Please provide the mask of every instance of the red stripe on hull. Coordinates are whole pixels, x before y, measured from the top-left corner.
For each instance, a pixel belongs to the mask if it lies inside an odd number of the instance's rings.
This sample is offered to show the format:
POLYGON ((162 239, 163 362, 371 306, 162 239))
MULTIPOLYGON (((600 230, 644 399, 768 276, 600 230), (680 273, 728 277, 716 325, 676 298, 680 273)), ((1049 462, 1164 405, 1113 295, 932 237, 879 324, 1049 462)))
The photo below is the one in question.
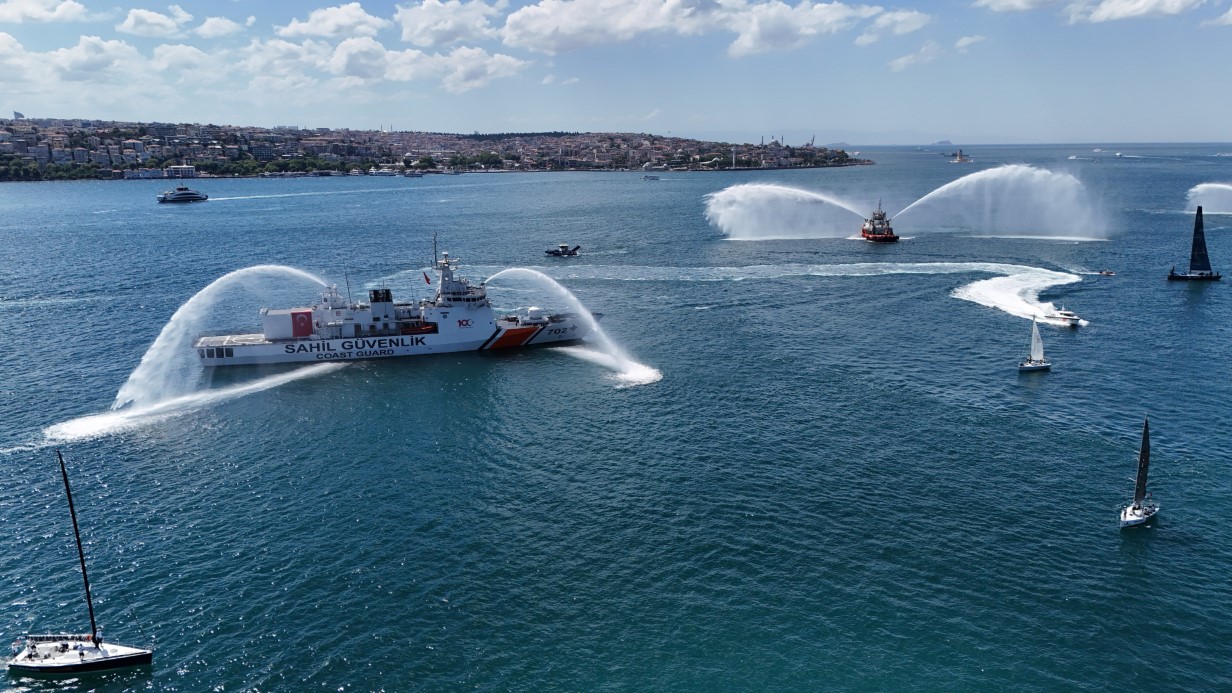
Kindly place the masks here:
POLYGON ((534 336, 542 327, 536 326, 531 326, 529 327, 521 327, 508 329, 488 347, 489 350, 522 346, 534 336))

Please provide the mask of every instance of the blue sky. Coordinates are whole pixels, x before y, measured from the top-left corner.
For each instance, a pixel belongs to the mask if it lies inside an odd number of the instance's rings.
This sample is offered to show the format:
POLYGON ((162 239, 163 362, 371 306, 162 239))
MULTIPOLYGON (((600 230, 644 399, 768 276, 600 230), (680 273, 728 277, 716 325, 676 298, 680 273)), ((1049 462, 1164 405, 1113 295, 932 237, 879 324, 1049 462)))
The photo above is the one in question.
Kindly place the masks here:
POLYGON ((982 0, 891 5, 783 0, 418 0, 340 3, 266 0, 186 0, 173 4, 117 4, 92 0, 0 0, 0 111, 47 117, 456 132, 573 131, 637 131, 744 142, 785 135, 788 143, 841 141, 857 144, 918 144, 946 138, 958 143, 1232 141, 1232 93, 1226 71, 1232 63, 1232 9, 1230 0, 982 0))

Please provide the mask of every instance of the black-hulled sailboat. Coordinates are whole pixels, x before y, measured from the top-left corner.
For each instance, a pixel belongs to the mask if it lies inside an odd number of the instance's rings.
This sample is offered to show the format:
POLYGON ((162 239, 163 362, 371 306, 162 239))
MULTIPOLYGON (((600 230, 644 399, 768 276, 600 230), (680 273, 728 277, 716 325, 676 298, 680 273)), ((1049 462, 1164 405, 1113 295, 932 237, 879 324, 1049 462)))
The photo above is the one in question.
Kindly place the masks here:
POLYGON ((1170 271, 1167 278, 1171 281, 1219 281, 1222 275, 1213 271, 1210 262, 1205 241, 1202 206, 1197 206, 1193 234, 1189 269, 1188 273, 1177 273, 1174 266, 1170 271))
POLYGON ((65 464, 58 449, 57 456, 64 485, 77 547, 92 632, 85 634, 56 633, 52 634, 29 634, 13 646, 13 656, 7 666, 12 673, 46 675, 100 672, 152 664, 152 650, 103 642, 96 623, 83 550, 65 464))
POLYGON ((1120 517, 1120 528, 1125 528, 1143 524, 1158 513, 1159 507, 1157 503, 1148 499, 1146 489, 1150 454, 1149 431, 1149 419, 1144 421, 1137 471, 1135 490, 1133 502, 1121 510, 1120 517))

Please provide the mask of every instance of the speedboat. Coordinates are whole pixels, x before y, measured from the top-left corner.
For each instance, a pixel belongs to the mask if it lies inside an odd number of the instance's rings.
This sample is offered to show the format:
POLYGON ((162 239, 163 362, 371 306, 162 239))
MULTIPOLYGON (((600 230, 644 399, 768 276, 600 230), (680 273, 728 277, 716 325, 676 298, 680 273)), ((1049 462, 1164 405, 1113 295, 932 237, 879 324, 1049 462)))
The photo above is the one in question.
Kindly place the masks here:
POLYGON ((1075 327, 1079 326, 1081 318, 1074 312, 1063 307, 1058 310, 1045 316, 1046 319, 1061 323, 1063 326, 1075 327))
POLYGON ((559 244, 558 248, 544 251, 546 254, 557 257, 569 257, 578 256, 581 245, 576 246, 571 249, 565 244, 559 244))
POLYGON ((1098 274, 1102 276, 1115 276, 1115 271, 1108 269, 1098 271, 1098 274))
POLYGON ((183 185, 180 185, 171 190, 166 191, 157 197, 158 203, 174 203, 183 202, 204 201, 208 199, 208 195, 189 188, 183 185))

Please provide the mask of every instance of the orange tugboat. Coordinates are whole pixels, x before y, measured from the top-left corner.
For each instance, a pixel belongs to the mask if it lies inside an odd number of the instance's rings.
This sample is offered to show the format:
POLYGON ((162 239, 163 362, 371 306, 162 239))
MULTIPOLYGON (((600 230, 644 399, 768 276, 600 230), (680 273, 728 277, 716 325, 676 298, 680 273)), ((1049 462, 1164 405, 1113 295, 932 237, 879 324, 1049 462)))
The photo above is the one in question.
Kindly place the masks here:
POLYGON ((879 243, 897 242, 900 238, 895 235, 886 214, 882 209, 880 201, 877 208, 872 214, 871 218, 865 220, 861 230, 861 236, 868 241, 879 243))

